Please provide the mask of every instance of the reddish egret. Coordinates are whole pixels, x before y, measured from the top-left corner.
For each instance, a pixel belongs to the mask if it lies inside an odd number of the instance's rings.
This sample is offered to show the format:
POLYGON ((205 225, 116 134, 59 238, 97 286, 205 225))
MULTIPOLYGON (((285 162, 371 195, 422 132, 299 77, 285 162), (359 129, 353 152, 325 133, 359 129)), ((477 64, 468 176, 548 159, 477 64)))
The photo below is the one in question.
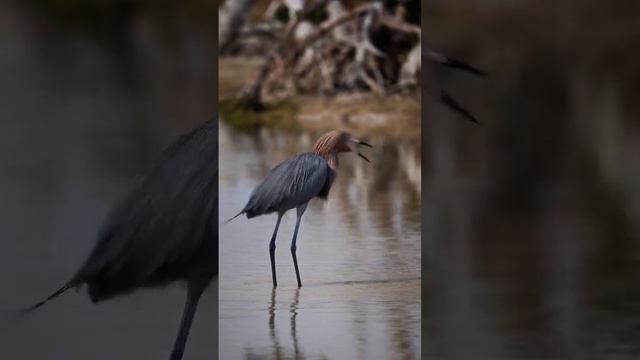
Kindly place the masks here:
MULTIPOLYGON (((423 63, 436 63, 450 68, 464 71, 480 77, 485 77, 486 73, 485 72, 465 63, 455 59, 447 57, 439 53, 433 51, 427 48, 423 53, 423 63)), ((445 91, 441 89, 431 76, 427 76, 426 90, 428 94, 439 99, 443 103, 464 116, 467 119, 479 124, 478 120, 473 115, 450 96, 445 91)))
POLYGON ((181 359, 194 315, 201 295, 209 283, 218 273, 218 142, 217 119, 213 119, 174 142, 166 149, 157 163, 112 210, 98 237, 98 241, 84 264, 66 284, 47 298, 26 310, 32 311, 68 290, 86 284, 91 301, 95 303, 132 292, 140 288, 161 287, 177 281, 187 283, 187 297, 178 334, 171 355, 170 360, 181 359))
POLYGON ((321 136, 316 142, 312 152, 303 153, 287 160, 274 167, 260 184, 254 189, 246 206, 236 215, 228 221, 244 213, 248 219, 264 214, 277 213, 277 221, 269 245, 273 286, 277 286, 275 266, 275 241, 281 219, 285 212, 296 207, 297 217, 294 232, 290 247, 295 269, 298 287, 302 287, 299 272, 296 253, 296 241, 301 219, 310 200, 316 197, 326 200, 335 177, 338 165, 338 154, 342 152, 354 152, 365 161, 370 162, 358 149, 359 146, 373 147, 369 144, 352 137, 349 133, 341 131, 331 131, 321 136))

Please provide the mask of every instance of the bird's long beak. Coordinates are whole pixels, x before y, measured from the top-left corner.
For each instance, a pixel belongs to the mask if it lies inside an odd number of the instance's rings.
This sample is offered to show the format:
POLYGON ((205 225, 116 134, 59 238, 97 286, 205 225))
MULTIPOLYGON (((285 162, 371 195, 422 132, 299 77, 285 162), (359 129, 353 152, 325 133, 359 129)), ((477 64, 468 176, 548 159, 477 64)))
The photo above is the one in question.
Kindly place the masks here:
POLYGON ((462 106, 450 96, 444 92, 441 92, 440 101, 455 111, 462 115, 465 119, 473 122, 478 125, 480 125, 480 122, 466 109, 462 106))
POLYGON ((425 60, 438 63, 450 68, 464 71, 471 74, 481 77, 486 77, 487 73, 484 71, 473 66, 453 58, 451 58, 427 48, 423 50, 423 62, 425 60))
MULTIPOLYGON (((358 145, 364 146, 368 147, 373 148, 373 146, 363 141, 361 141, 357 139, 351 139, 358 145)), ((366 161, 370 163, 370 160, 363 155, 363 154, 358 151, 357 154, 360 157, 366 161)))
POLYGON ((356 141, 357 144, 371 148, 373 148, 373 146, 363 141, 357 140, 356 141))

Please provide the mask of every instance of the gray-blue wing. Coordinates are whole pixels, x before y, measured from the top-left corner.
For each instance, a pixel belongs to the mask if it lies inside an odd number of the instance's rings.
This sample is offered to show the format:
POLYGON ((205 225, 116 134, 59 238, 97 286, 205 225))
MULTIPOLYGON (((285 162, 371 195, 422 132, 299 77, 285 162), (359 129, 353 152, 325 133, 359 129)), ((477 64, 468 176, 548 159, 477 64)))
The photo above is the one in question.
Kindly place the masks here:
POLYGON ((114 206, 101 231, 96 245, 86 262, 70 283, 74 286, 86 282, 89 286, 89 294, 94 302, 144 286, 159 286, 174 280, 188 279, 200 274, 208 276, 217 274, 218 265, 218 121, 214 119, 184 136, 166 149, 154 167, 114 206))
POLYGON ((303 153, 293 158, 286 160, 271 170, 265 178, 254 190, 247 204, 243 210, 247 217, 251 218, 259 215, 288 210, 303 204, 322 193, 330 181, 330 169, 326 161, 321 157, 312 153, 303 153))

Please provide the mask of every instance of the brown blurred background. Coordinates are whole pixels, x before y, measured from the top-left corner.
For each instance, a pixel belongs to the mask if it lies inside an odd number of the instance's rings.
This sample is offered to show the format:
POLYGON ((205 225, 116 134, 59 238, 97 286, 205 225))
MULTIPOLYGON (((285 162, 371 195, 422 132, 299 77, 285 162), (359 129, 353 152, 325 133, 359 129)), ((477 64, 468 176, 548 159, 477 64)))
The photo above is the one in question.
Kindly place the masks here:
POLYGON ((433 359, 635 359, 640 356, 640 96, 640 27, 638 23, 640 4, 630 1, 541 2, 537 1, 428 1, 423 1, 423 33, 429 45, 449 55, 466 60, 490 73, 485 81, 443 70, 436 73, 441 84, 470 108, 483 124, 480 128, 451 118, 458 116, 427 98, 423 110, 423 357, 433 359))

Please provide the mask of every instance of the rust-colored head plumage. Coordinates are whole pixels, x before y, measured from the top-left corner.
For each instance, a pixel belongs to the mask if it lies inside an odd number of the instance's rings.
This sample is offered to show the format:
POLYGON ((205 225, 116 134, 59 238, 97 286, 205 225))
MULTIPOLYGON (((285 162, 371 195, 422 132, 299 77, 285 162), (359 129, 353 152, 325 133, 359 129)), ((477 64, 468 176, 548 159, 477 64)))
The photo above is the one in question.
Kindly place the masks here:
POLYGON ((341 152, 357 152, 360 157, 367 161, 370 161, 356 149, 358 145, 373 147, 367 143, 363 142, 354 138, 348 133, 343 131, 333 130, 321 136, 316 142, 313 148, 313 152, 327 160, 330 166, 334 168, 337 167, 337 155, 341 152))
POLYGON ((337 154, 340 152, 347 152, 351 150, 348 144, 349 140, 351 137, 347 132, 341 131, 333 130, 321 136, 316 142, 313 148, 313 152, 319 155, 324 157, 337 154))

